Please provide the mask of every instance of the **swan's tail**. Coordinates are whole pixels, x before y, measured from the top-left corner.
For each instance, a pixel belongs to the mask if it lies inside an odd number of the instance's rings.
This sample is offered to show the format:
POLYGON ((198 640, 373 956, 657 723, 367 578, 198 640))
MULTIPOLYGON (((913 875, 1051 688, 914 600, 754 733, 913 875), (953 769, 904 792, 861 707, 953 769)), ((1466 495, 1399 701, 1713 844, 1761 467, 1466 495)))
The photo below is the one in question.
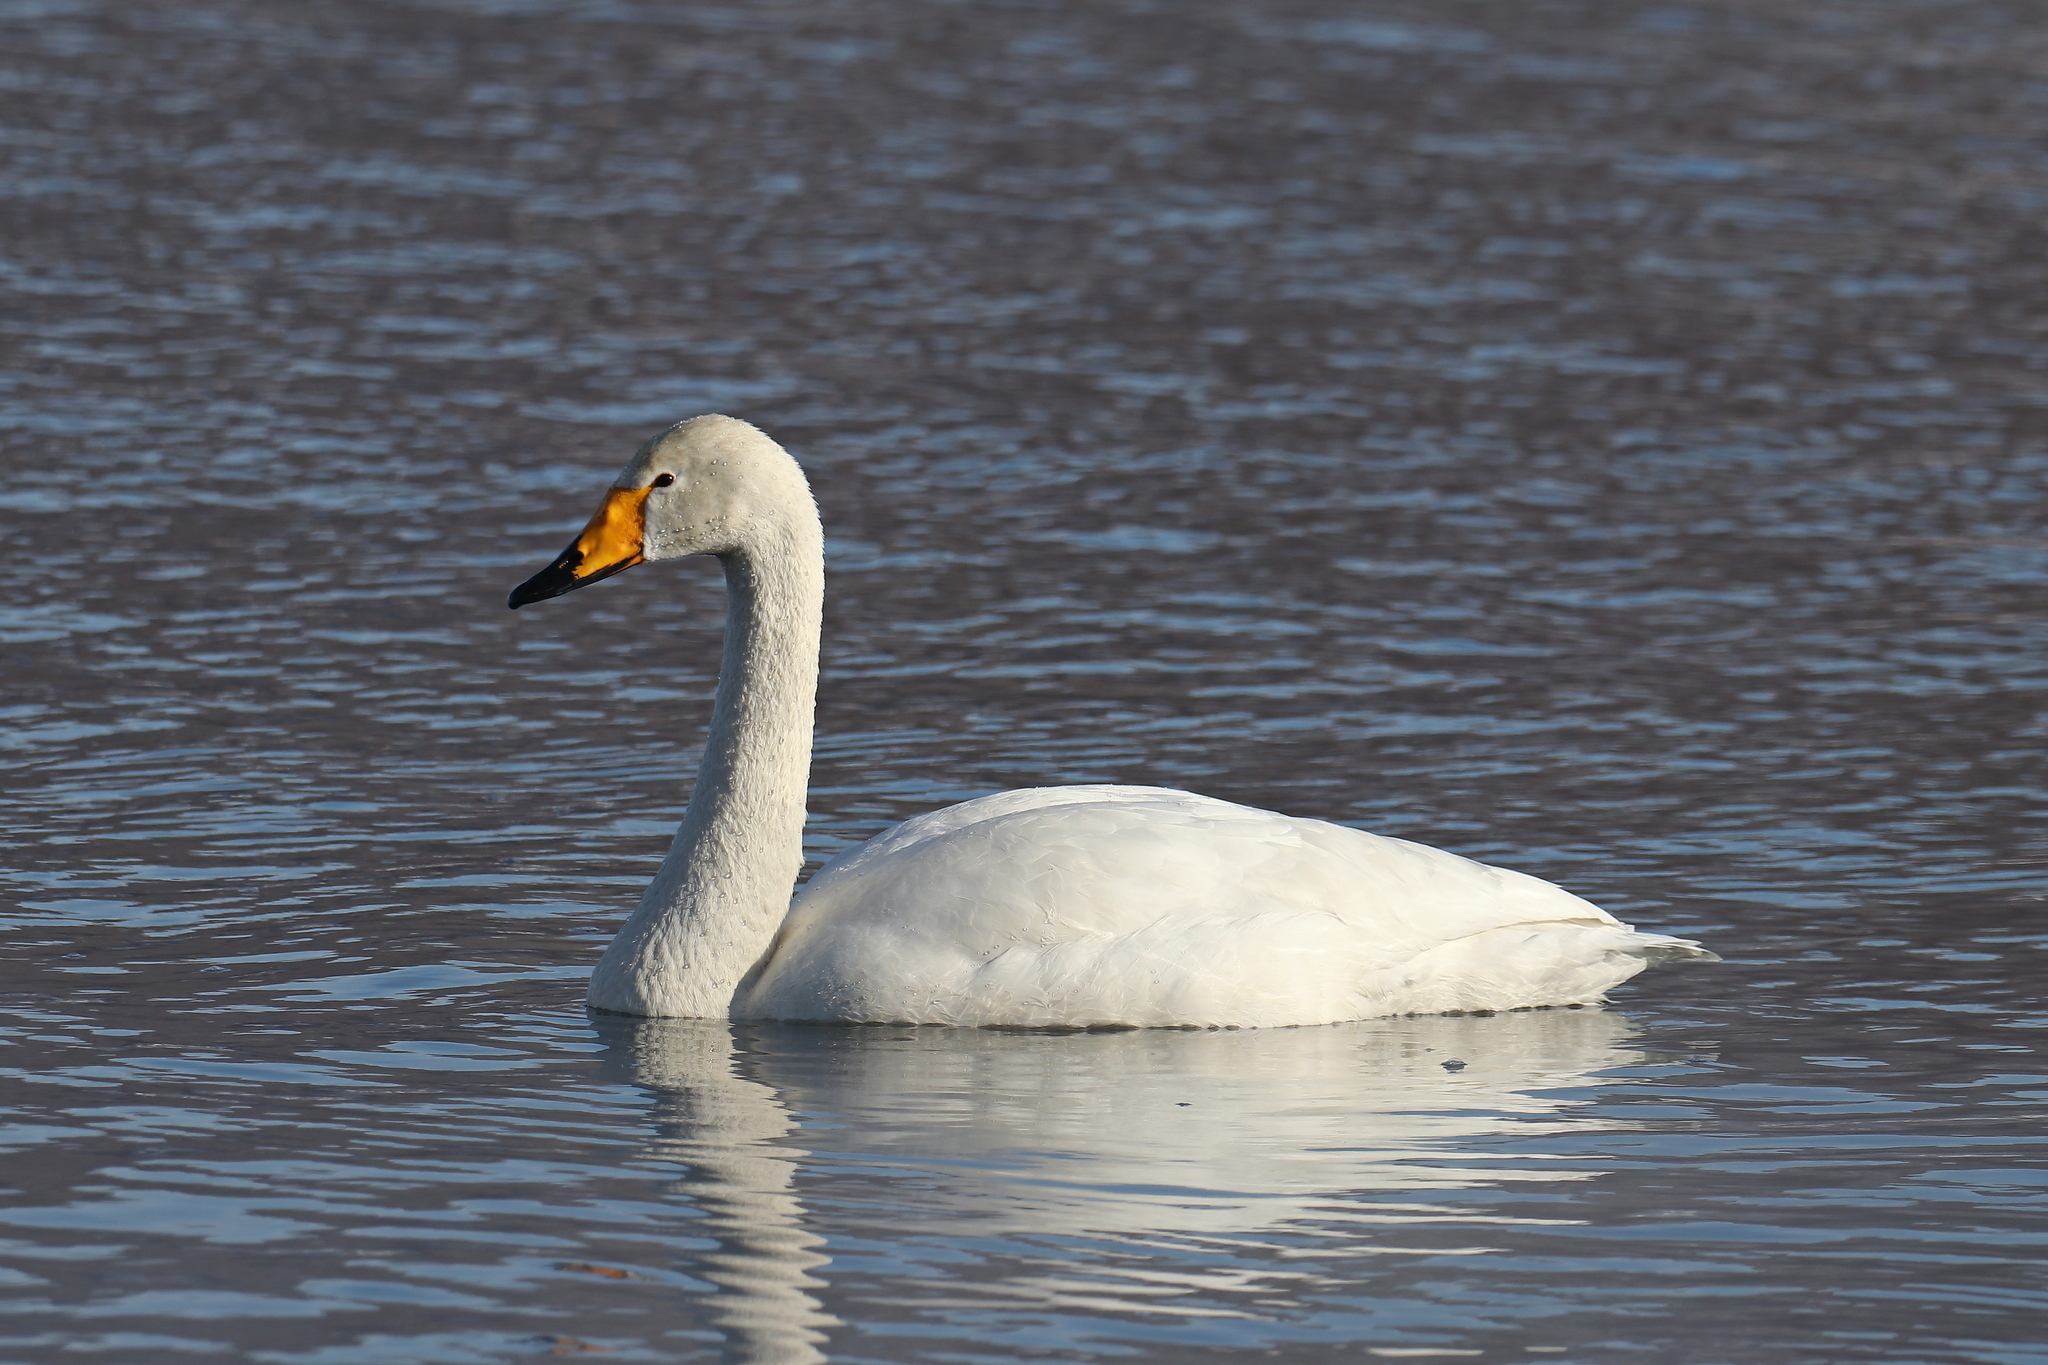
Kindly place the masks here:
POLYGON ((1640 958, 1646 966, 1686 960, 1717 962, 1722 960, 1720 956, 1695 941, 1666 935, 1634 931, 1623 950, 1640 958))
POLYGON ((1482 1011, 1598 1003, 1609 990, 1654 965, 1681 960, 1717 961, 1719 957, 1692 940, 1639 931, 1610 919, 1581 919, 1522 923, 1498 927, 1441 944, 1395 967, 1368 974, 1360 983, 1361 1017, 1482 1011))

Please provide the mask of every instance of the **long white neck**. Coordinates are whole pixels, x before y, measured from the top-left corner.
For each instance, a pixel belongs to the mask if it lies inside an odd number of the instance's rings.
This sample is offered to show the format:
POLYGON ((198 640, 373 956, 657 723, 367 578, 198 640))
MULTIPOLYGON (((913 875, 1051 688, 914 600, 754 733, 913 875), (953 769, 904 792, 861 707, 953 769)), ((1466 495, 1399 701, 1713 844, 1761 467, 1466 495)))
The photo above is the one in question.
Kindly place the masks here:
POLYGON ((771 948, 801 868, 823 598, 823 535, 808 496, 771 521, 758 522, 741 547, 722 556, 728 593, 728 624, 710 733, 688 810, 657 876, 593 973, 588 1001, 598 1009, 651 1017, 728 1018, 737 988, 771 948))

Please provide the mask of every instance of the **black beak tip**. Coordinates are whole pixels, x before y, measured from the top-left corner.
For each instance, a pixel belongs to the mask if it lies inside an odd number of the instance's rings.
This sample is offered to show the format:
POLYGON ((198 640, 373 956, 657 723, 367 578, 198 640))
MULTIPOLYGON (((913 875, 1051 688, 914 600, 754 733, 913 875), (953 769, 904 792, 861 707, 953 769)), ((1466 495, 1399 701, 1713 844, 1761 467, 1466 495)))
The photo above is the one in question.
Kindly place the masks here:
POLYGON ((582 585, 586 581, 575 576, 574 569, 580 565, 582 556, 572 548, 539 572, 513 589, 506 600, 508 608, 514 610, 532 603, 562 595, 582 585))

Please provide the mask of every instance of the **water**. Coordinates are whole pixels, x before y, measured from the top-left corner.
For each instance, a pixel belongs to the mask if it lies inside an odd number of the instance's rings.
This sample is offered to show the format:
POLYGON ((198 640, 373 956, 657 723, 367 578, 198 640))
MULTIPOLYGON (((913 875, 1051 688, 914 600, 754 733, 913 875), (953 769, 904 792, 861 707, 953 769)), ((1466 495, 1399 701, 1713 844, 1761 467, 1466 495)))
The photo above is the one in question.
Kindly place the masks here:
POLYGON ((0 1101, 0 1361, 461 1365, 555 1355, 674 1362, 1307 1361, 2037 1362, 2047 1360, 2041 880, 2045 403, 2037 34, 2027 12, 1988 3, 1073 3, 146 3, 2 2, 0 403, 7 1076, 0 1101), (592 1021, 580 982, 666 844, 708 712, 723 604, 710 566, 660 564, 513 617, 503 594, 559 550, 634 445, 704 408, 758 420, 807 463, 834 542, 811 852, 820 857, 930 806, 1017 784, 1150 781, 1415 838, 1554 878, 1648 928, 1706 939, 1728 963, 1650 972, 1602 1008, 1254 1033, 1041 1035, 592 1021))

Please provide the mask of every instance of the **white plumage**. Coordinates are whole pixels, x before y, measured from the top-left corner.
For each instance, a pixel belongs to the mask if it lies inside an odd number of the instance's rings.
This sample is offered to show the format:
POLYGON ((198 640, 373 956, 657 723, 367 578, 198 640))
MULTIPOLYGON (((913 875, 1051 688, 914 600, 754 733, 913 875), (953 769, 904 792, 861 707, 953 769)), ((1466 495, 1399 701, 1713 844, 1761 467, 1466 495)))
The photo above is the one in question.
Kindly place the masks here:
POLYGON ((1659 958, 1699 955, 1691 943, 1634 931, 1594 905, 1544 881, 1402 840, 1167 789, 1113 785, 1006 791, 912 819, 831 861, 799 892, 767 966, 740 1003, 746 1017, 1048 1027, 1301 1025, 1411 1013, 1492 1010, 1589 1002, 1659 958))
POLYGON ((1369 1017, 1587 1003, 1655 961, 1714 956, 1690 941, 1638 932, 1586 901, 1538 879, 1404 841, 1158 787, 1088 786, 1007 791, 914 818, 835 858, 789 901, 800 854, 823 592, 822 539, 815 508, 796 462, 751 425, 705 416, 680 424, 640 450, 584 533, 555 563, 513 593, 513 606, 560 594, 646 559, 713 553, 724 561, 730 598, 726 651, 709 740, 690 807, 661 870, 594 973, 590 1001, 599 1008, 638 1015, 1026 1027, 1244 1027, 1316 1024, 1369 1017))

